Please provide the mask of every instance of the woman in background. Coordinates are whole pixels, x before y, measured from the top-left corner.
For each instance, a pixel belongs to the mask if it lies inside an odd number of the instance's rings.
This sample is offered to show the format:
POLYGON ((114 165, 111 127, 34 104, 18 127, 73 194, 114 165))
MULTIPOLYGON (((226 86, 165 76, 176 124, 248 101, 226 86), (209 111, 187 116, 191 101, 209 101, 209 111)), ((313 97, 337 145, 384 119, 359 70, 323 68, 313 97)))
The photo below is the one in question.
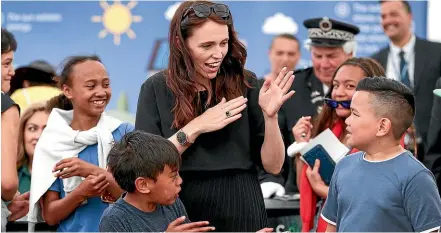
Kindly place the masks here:
POLYGON ((31 179, 33 157, 35 148, 38 141, 43 130, 46 126, 47 121, 49 116, 49 112, 46 108, 45 103, 35 103, 27 108, 23 113, 20 119, 19 132, 19 142, 17 164, 17 170, 19 182, 18 192, 23 193, 30 191, 31 179))

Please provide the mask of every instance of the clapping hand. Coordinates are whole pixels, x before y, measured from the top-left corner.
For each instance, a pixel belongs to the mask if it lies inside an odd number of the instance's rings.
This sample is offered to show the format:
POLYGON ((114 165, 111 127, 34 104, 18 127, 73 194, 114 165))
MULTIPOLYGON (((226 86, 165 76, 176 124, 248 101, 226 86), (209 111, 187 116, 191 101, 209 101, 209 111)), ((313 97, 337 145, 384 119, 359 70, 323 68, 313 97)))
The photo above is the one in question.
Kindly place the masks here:
POLYGON ((75 157, 71 158, 67 158, 62 160, 56 164, 53 170, 53 172, 59 172, 55 174, 58 177, 63 179, 75 176, 86 177, 90 175, 97 175, 96 171, 101 168, 98 167, 81 159, 75 157))
POLYGON ((291 97, 294 95, 295 91, 288 92, 294 80, 293 70, 288 72, 287 67, 284 67, 279 74, 275 80, 266 80, 263 85, 260 91, 259 96, 259 104, 265 115, 270 118, 275 116, 278 112, 283 103, 287 101, 291 97))
POLYGON ((223 128, 227 125, 237 120, 242 116, 241 112, 246 108, 247 98, 241 96, 226 102, 224 97, 221 102, 214 106, 208 109, 201 115, 195 119, 198 126, 201 130, 201 133, 213 132, 219 130, 223 128))

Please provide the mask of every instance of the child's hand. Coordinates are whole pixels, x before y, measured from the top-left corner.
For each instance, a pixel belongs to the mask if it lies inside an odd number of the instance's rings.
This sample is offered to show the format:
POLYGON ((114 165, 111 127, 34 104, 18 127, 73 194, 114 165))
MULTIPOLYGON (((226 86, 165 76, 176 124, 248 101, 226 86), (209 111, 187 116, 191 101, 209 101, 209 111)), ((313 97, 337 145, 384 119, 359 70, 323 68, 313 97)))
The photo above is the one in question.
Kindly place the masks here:
POLYGON ((292 132, 296 142, 298 143, 301 142, 308 142, 310 139, 313 126, 311 123, 311 116, 308 116, 300 118, 292 129, 292 132))
POLYGON ((60 171, 55 175, 63 179, 75 176, 86 177, 90 175, 98 175, 96 171, 100 168, 79 158, 68 158, 62 160, 56 164, 55 169, 54 167, 53 172, 55 172, 60 171))
POLYGON ((258 231, 256 232, 259 233, 273 232, 273 228, 264 228, 258 231))
POLYGON ((14 196, 13 200, 9 203, 7 207, 11 214, 8 218, 8 221, 14 221, 26 215, 29 211, 29 200, 30 194, 31 193, 27 192, 26 193, 19 195, 14 196))
POLYGON ((320 160, 316 159, 314 166, 312 169, 308 166, 306 173, 306 174, 311 185, 311 186, 315 186, 323 184, 325 184, 322 179, 320 174, 319 173, 320 164, 320 160))
POLYGON ((307 177, 312 188, 316 194, 324 198, 328 197, 327 196, 327 191, 325 193, 324 190, 327 190, 327 185, 326 185, 322 179, 320 173, 319 175, 320 160, 316 159, 315 162, 314 167, 311 169, 312 168, 308 166, 306 173, 307 177))
POLYGON ((107 180, 105 175, 101 174, 97 176, 91 175, 87 176, 85 180, 77 187, 81 196, 85 197, 86 199, 92 197, 97 196, 101 196, 101 195, 109 185, 109 183, 107 180))
POLYGON ((181 216, 183 217, 178 218, 169 224, 167 229, 166 232, 205 232, 215 230, 215 227, 207 226, 209 223, 208 221, 204 221, 181 224, 185 221, 185 216, 181 216))

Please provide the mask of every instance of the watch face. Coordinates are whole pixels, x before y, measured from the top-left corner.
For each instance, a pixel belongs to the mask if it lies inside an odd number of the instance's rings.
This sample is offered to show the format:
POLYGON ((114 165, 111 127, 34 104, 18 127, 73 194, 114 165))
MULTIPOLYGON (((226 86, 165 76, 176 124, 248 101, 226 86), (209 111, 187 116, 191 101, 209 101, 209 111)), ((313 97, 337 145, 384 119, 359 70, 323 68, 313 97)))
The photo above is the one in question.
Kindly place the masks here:
POLYGON ((184 132, 180 131, 177 134, 177 140, 180 144, 184 146, 185 145, 187 144, 187 136, 184 132))

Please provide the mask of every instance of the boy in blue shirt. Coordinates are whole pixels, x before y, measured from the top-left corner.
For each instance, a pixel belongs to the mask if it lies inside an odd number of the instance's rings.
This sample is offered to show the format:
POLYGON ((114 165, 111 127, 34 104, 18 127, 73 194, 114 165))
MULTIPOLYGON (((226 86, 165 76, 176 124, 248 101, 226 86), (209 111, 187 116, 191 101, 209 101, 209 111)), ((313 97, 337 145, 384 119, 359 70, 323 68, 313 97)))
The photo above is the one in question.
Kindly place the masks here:
POLYGON ((183 204, 178 197, 182 180, 178 172, 180 165, 180 156, 175 146, 168 140, 159 136, 139 131, 134 131, 124 136, 122 140, 113 147, 108 156, 108 167, 120 187, 127 192, 114 204, 109 206, 103 213, 99 227, 100 232, 185 232, 189 231, 196 232, 203 232, 214 230, 207 221, 190 222, 183 204))
POLYGON ((351 107, 352 114, 346 120, 349 145, 361 151, 345 158, 337 164, 329 189, 327 201, 322 212, 322 217, 329 223, 326 232, 438 232, 441 224, 441 202, 433 174, 420 163, 411 153, 400 146, 401 135, 410 127, 414 118, 415 110, 414 97, 411 90, 400 82, 382 77, 377 78, 367 78, 360 81, 352 100, 351 107))

